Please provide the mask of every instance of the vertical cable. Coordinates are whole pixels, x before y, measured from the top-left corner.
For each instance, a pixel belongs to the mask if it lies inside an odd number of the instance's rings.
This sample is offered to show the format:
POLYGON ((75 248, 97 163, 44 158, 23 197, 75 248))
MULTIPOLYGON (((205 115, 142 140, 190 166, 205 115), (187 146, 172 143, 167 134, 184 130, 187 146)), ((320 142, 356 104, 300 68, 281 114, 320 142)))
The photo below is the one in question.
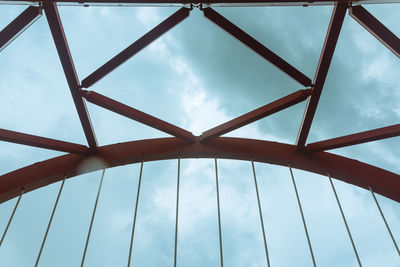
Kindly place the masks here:
POLYGON ((222 240, 221 225, 220 206, 219 192, 218 173, 217 162, 217 158, 215 158, 215 164, 216 180, 216 184, 217 202, 218 217, 219 235, 220 253, 220 257, 221 267, 223 267, 223 259, 222 240))
POLYGON ((174 257, 174 267, 176 267, 177 257, 177 251, 178 233, 178 217, 179 199, 179 194, 180 176, 180 158, 178 158, 178 165, 177 182, 177 189, 176 206, 176 217, 175 234, 175 240, 174 257))
POLYGON ((259 213, 260 217, 260 221, 262 229, 264 245, 266 256, 267 262, 267 266, 270 267, 270 263, 269 256, 266 239, 266 235, 265 233, 263 217, 262 212, 260 200, 256 175, 254 163, 255 162, 251 161, 253 173, 254 180, 257 198, 258 204, 259 213))
POLYGON ((99 186, 97 194, 95 203, 91 220, 86 241, 83 255, 81 263, 81 267, 83 267, 86 255, 88 245, 92 228, 93 223, 97 207, 98 201, 102 186, 105 170, 104 168, 103 170, 99 186))
POLYGON ((396 250, 400 257, 400 251, 398 246, 396 242, 388 224, 378 202, 373 191, 371 187, 369 187, 371 193, 374 199, 380 213, 383 220, 385 224, 389 234, 392 240, 396 250))
POLYGON ((35 267, 37 267, 39 263, 42 252, 43 249, 45 244, 50 227, 56 210, 61 193, 62 192, 66 177, 65 175, 64 175, 57 197, 53 208, 49 222, 43 239, 37 259, 35 265, 35 267))
POLYGON ((341 205, 335 189, 334 185, 330 176, 330 174, 328 174, 328 177, 333 191, 339 208, 344 222, 345 226, 347 230, 348 235, 352 244, 353 249, 358 262, 359 266, 362 267, 362 265, 357 251, 349 228, 347 222, 341 205))
POLYGON ((9 227, 11 223, 17 208, 20 202, 22 196, 24 192, 24 189, 22 189, 18 199, 16 203, 12 213, 5 229, 1 239, 0 242, 0 248, 3 242, 9 227))
POLYGON ((126 266, 130 267, 131 257, 132 253, 133 243, 135 230, 137 211, 138 207, 140 190, 141 184, 142 175, 143 167, 143 162, 142 160, 140 168, 140 172, 139 176, 137 193, 135 207, 133 222, 131 237, 130 244, 129 254, 128 261, 128 265, 126 266))
POLYGON ((304 228, 307 239, 310 252, 312 258, 313 266, 316 267, 316 262, 314 256, 312 247, 309 235, 307 228, 305 219, 300 200, 297 188, 295 181, 294 175, 292 169, 290 165, 288 165, 290 172, 293 184, 295 191, 298 204, 301 215, 304 228))

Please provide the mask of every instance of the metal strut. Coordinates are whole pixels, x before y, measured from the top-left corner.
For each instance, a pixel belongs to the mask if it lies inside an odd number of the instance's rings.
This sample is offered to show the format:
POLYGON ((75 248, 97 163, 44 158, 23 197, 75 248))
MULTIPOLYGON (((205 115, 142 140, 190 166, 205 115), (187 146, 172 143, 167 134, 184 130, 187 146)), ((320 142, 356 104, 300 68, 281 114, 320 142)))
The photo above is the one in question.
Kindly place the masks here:
POLYGON ((258 204, 259 213, 260 217, 260 221, 262 229, 264 245, 266 255, 267 265, 269 267, 270 267, 270 263, 268 249, 267 244, 265 231, 263 218, 260 200, 256 175, 254 163, 255 162, 251 161, 253 173, 254 180, 257 198, 258 204))
POLYGON ((176 267, 177 259, 177 251, 178 233, 178 217, 179 199, 179 195, 180 177, 180 158, 178 158, 178 163, 177 182, 177 189, 176 208, 176 215, 175 234, 175 238, 174 257, 174 267, 176 267))
POLYGON ((290 165, 288 165, 290 172, 293 184, 295 191, 298 204, 301 215, 304 228, 307 239, 308 244, 310 251, 311 256, 312 258, 313 266, 315 267, 317 266, 316 263, 312 247, 309 235, 307 228, 305 219, 298 192, 297 187, 295 181, 294 175, 292 169, 290 165))
POLYGON ((223 259, 222 240, 221 225, 220 206, 219 192, 218 173, 217 162, 217 158, 215 158, 215 164, 216 180, 216 184, 217 202, 218 217, 219 235, 220 253, 220 259, 221 267, 223 267, 223 259))
POLYGON ((336 191, 334 185, 330 176, 330 174, 328 174, 328 177, 333 191, 339 208, 347 231, 349 237, 352 244, 353 249, 358 262, 359 266, 362 267, 362 265, 357 251, 348 225, 342 208, 336 191))
POLYGON ((90 224, 86 241, 83 255, 81 263, 81 267, 83 267, 86 255, 87 249, 89 242, 91 232, 95 215, 97 207, 99 197, 101 190, 104 177, 105 169, 103 169, 101 178, 97 194, 95 203, 91 220, 90 224))
POLYGON ((141 183, 143 168, 143 162, 142 160, 140 168, 140 172, 139 176, 137 193, 135 207, 133 222, 132 231, 131 236, 129 253, 128 262, 127 266, 130 267, 131 258, 132 252, 133 244, 135 229, 137 213, 139 198, 141 183))
POLYGON ((389 226, 387 222, 376 197, 371 187, 369 187, 371 193, 373 197, 379 211, 387 229, 390 236, 392 240, 396 250, 399 256, 400 256, 400 251, 398 246, 396 242, 389 226))
POLYGON ((35 265, 35 267, 37 267, 39 263, 42 252, 46 241, 51 224, 56 210, 61 193, 62 192, 66 177, 65 174, 61 184, 56 200, 52 211, 48 225, 42 242, 38 255, 35 265))
POLYGON ((20 202, 22 196, 24 192, 24 189, 22 189, 18 199, 16 203, 12 213, 5 229, 1 239, 0 242, 0 248, 3 242, 9 227, 11 223, 17 208, 20 202))

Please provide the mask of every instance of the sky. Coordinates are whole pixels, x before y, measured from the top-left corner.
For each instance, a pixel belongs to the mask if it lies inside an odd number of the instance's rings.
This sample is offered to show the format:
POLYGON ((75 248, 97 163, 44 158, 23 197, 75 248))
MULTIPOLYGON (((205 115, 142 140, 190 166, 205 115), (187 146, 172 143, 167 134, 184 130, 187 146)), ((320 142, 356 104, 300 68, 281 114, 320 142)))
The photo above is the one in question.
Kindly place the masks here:
MULTIPOLYGON (((198 9, 194 9, 188 18, 89 89, 95 91, 191 131, 197 135, 210 128, 290 93, 304 88, 206 19, 198 9)), ((400 61, 347 14, 308 140, 312 142, 398 123, 400 116, 400 61)), ((46 20, 43 16, 0 53, 0 128, 83 144, 86 142, 46 20)), ((75 7, 61 6, 59 10, 78 76, 81 80, 178 9, 174 7, 75 7)), ((223 15, 310 77, 314 75, 333 7, 311 7, 215 8, 223 15)), ((186 159, 181 161, 181 179, 177 266, 219 266, 219 248, 214 159, 186 159)), ((267 266, 250 161, 218 159, 220 189, 224 266, 267 266)), ((133 266, 173 266, 177 159, 144 163, 143 176, 132 257, 133 266)), ((106 170, 86 259, 85 266, 126 266, 127 262, 140 165, 134 164, 106 170)), ((313 266, 288 168, 255 162, 271 266, 313 266)), ((294 169, 296 180, 316 260, 318 266, 358 266, 335 199, 327 177, 294 169)), ((70 178, 65 183, 39 266, 79 266, 101 175, 101 171, 70 178)), ((334 181, 363 266, 400 266, 400 259, 386 230, 370 192, 339 181, 334 181)), ((14 267, 34 265, 60 184, 55 183, 24 195, 0 251, 1 266, 14 267)), ((168 136, 160 132, 88 103, 88 107, 99 145, 168 136)), ((305 107, 305 102, 228 134, 230 136, 261 139, 294 144, 305 107)), ((399 137, 330 151, 395 172, 400 173, 399 137)), ((64 153, 0 142, 0 175, 64 153)), ((400 32, 398 20, 400 4, 367 5, 366 8, 398 36, 400 32)), ((377 197, 396 240, 400 243, 400 205, 382 196, 377 197)), ((4 27, 27 6, 0 5, 0 28, 4 27)), ((0 204, 0 234, 4 229, 17 199, 0 204)))

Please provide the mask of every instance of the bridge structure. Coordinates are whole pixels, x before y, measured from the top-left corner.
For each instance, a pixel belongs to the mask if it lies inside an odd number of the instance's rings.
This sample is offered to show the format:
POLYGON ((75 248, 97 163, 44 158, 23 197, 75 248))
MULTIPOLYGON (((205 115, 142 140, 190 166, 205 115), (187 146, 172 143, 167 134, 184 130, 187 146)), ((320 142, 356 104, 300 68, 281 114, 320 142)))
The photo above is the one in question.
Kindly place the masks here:
MULTIPOLYGON (((394 57, 400 58, 400 39, 364 7, 364 6, 400 2, 395 0, 381 1, 377 0, 333 1, 321 0, 307 1, 285 0, 210 0, 206 2, 198 1, 163 0, 108 0, 8 1, 2 0, 0 4, 27 5, 26 9, 0 32, 0 51, 7 48, 18 36, 38 19, 46 19, 48 23, 81 125, 88 144, 77 144, 14 131, 10 129, 0 129, 0 140, 30 146, 64 152, 66 154, 15 170, 0 176, 0 203, 18 197, 17 201, 1 240, 0 247, 5 237, 21 198, 26 193, 56 182, 62 182, 35 267, 39 262, 40 258, 65 180, 78 175, 103 169, 102 181, 105 169, 135 163, 141 163, 169 159, 202 158, 215 158, 216 183, 218 202, 219 234, 221 239, 217 159, 238 159, 252 162, 260 216, 262 226, 264 225, 260 203, 255 170, 253 161, 289 167, 298 202, 313 264, 317 266, 308 234, 305 220, 292 169, 293 168, 327 176, 334 192, 359 266, 361 262, 332 180, 336 179, 370 191, 379 209, 386 227, 399 256, 400 252, 389 226, 374 195, 376 193, 400 203, 400 175, 378 167, 326 151, 394 137, 400 136, 400 124, 393 125, 311 143, 307 142, 308 137, 325 83, 345 16, 349 16, 356 21, 392 52, 394 57), (90 90, 93 85, 120 66, 158 38, 190 16, 193 9, 200 9, 206 19, 211 21, 287 75, 304 88, 246 113, 196 136, 189 131, 94 91, 90 90), (98 5, 121 6, 177 6, 178 10, 159 24, 83 79, 79 81, 58 10, 59 5, 84 6, 98 5), (280 6, 311 6, 314 5, 333 5, 333 10, 314 77, 309 77, 215 10, 215 7, 280 6), (141 140, 103 146, 99 147, 86 104, 88 102, 166 133, 173 137, 141 140), (295 144, 291 144, 243 138, 222 137, 226 134, 304 101, 306 105, 295 144), (102 163, 82 170, 81 166, 90 159, 99 159, 102 163)), ((179 163, 178 165, 175 247, 175 267, 176 265, 176 244, 178 227, 179 179, 179 163)), ((83 266, 102 182, 99 188, 82 261, 83 266)), ((269 267, 269 262, 266 235, 263 226, 263 235, 267 261, 269 267)), ((221 266, 223 266, 222 241, 220 242, 221 266)), ((137 203, 139 198, 141 175, 138 186, 137 203)), ((133 225, 130 254, 132 250, 134 227, 133 225)), ((129 253, 128 267, 132 259, 129 253)), ((136 218, 136 205, 134 223, 136 218)))

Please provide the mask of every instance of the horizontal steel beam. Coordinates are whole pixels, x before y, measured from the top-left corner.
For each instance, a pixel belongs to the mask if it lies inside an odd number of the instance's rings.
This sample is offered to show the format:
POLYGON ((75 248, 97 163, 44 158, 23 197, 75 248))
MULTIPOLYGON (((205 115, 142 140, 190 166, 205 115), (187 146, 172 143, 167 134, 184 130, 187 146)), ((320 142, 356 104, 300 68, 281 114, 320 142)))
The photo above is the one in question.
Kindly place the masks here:
POLYGON ((353 18, 362 26, 367 30, 389 49, 398 57, 400 58, 400 39, 394 34, 377 19, 370 13, 364 8, 361 6, 352 6, 349 10, 349 15, 353 18))
POLYGON ((92 91, 81 90, 82 96, 88 101, 92 103, 114 112, 126 117, 134 120, 171 135, 184 140, 191 143, 195 142, 195 136, 190 132, 174 125, 157 118, 112 99, 105 96, 92 91))
POLYGON ((307 139, 318 104, 325 82, 331 63, 336 46, 343 23, 346 12, 347 6, 346 4, 337 4, 334 8, 331 18, 327 33, 321 54, 318 65, 314 80, 314 90, 310 98, 309 98, 301 124, 296 143, 298 151, 299 150, 303 149, 307 139))
POLYGON ((87 141, 92 152, 97 151, 97 141, 95 135, 87 109, 86 105, 80 93, 80 86, 79 81, 71 55, 67 41, 61 21, 56 4, 54 3, 45 3, 43 5, 48 22, 56 47, 71 93, 73 100, 81 122, 87 141))
POLYGON ((266 141, 247 139, 218 137, 205 144, 198 142, 191 144, 177 138, 164 138, 144 140, 121 143, 100 147, 97 157, 90 158, 85 156, 68 154, 31 165, 0 176, 0 203, 18 195, 22 187, 27 192, 61 180, 65 174, 67 178, 94 171, 107 167, 113 167, 145 161, 182 158, 221 158, 245 160, 249 160, 285 166, 290 165, 295 168, 323 175, 329 174, 333 177, 347 183, 367 189, 371 187, 374 191, 384 196, 400 202, 400 175, 348 158, 325 152, 319 152, 311 154, 298 153, 294 145, 266 141), (96 160, 104 164, 93 164, 96 160), (91 162, 92 164, 85 164, 85 162, 91 162))
MULTIPOLYGON (((312 0, 314 1, 306 0, 208 0, 202 2, 208 5, 221 6, 303 6, 326 5, 333 5, 337 2, 347 3, 370 4, 400 3, 400 0, 329 0, 312 0)), ((154 4, 168 6, 172 4, 176 5, 197 4, 201 2, 196 0, 187 1, 177 0, 58 0, 55 2, 64 3, 73 3, 81 5, 90 4, 99 4, 103 5, 108 4, 113 4, 126 5, 131 4, 150 5, 154 4)), ((29 4, 46 2, 43 0, 34 0, 30 1, 24 0, 0 0, 0 3, 24 3, 29 4)))
POLYGON ((147 33, 140 38, 118 54, 106 63, 83 80, 82 81, 82 87, 88 88, 122 64, 137 53, 144 48, 178 24, 188 17, 191 9, 185 8, 181 8, 169 17, 147 33))
POLYGON ((89 152, 89 148, 83 145, 47 138, 18 132, 2 129, 0 129, 0 140, 3 141, 25 145, 42 148, 64 152, 70 153, 87 155, 89 152))
POLYGON ((220 14, 211 8, 204 8, 203 10, 205 17, 206 17, 217 25, 237 39, 265 59, 295 80, 304 86, 311 86, 311 79, 306 76, 283 59, 259 42, 242 30, 220 14))
POLYGON ((309 144, 305 147, 307 152, 312 152, 321 151, 339 148, 349 146, 360 144, 373 141, 380 140, 393 137, 400 136, 400 124, 390 126, 376 129, 348 135, 331 139, 321 141, 309 144))
POLYGON ((202 133, 202 134, 199 138, 201 142, 205 142, 214 138, 222 135, 244 126, 273 114, 294 105, 303 101, 312 93, 312 89, 307 89, 303 90, 300 90, 261 107, 238 117, 220 125, 202 133))
POLYGON ((25 30, 37 20, 42 14, 42 8, 38 7, 31 6, 26 9, 0 32, 0 51, 1 51, 16 38, 25 30))

